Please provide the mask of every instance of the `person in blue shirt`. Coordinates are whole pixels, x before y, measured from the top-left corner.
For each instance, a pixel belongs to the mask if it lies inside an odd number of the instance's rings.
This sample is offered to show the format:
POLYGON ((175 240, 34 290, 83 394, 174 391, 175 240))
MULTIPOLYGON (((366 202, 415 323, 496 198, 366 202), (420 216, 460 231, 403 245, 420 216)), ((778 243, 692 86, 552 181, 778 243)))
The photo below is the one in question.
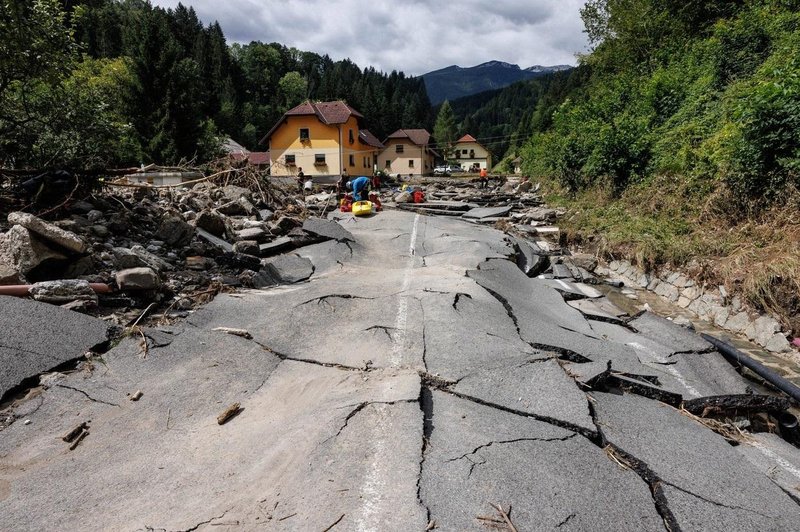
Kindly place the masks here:
POLYGON ((369 200, 369 189, 370 179, 364 175, 347 182, 347 188, 353 192, 354 201, 365 201, 369 200))

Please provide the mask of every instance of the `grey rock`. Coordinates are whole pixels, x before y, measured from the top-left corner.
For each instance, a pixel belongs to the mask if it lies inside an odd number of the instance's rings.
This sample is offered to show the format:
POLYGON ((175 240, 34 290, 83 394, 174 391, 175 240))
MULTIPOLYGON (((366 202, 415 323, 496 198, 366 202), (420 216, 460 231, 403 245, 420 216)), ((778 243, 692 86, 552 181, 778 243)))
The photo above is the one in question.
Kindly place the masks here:
POLYGON ((769 341, 773 338, 775 334, 781 331, 781 326, 779 322, 770 316, 761 316, 755 320, 754 324, 755 330, 755 340, 759 345, 766 346, 769 341))
POLYGON ((195 228, 191 225, 179 217, 173 216, 163 220, 156 234, 157 237, 161 239, 170 246, 181 247, 188 245, 191 241, 195 233, 195 228))
POLYGON ((243 240, 236 242, 233 246, 233 251, 237 253, 241 253, 256 256, 260 256, 260 250, 259 243, 254 240, 243 240))
POLYGON ((222 199, 227 202, 237 202, 241 198, 251 199, 251 191, 246 188, 233 185, 228 185, 221 188, 222 199))
POLYGON ((46 261, 57 260, 65 260, 66 256, 49 248, 29 230, 16 224, 5 234, 0 234, 0 261, 1 269, 6 272, 3 276, 8 279, 25 275, 46 261))
POLYGON ((95 223, 103 218, 104 216, 103 212, 95 209, 90 211, 86 214, 86 216, 87 220, 92 223, 95 223))
POLYGON ((8 223, 15 224, 24 227, 42 239, 50 243, 56 244, 61 247, 72 252, 81 254, 86 251, 86 244, 82 239, 73 233, 46 222, 28 213, 17 212, 13 212, 8 215, 8 223))
POLYGON ((149 267, 151 264, 138 254, 127 248, 119 247, 112 249, 114 267, 119 270, 142 267, 149 267))
POLYGON ((139 291, 140 290, 152 290, 157 289, 160 285, 160 279, 157 273, 150 268, 145 267, 128 269, 117 272, 116 277, 116 283, 121 290, 139 291))
POLYGON ((598 265, 598 261, 597 257, 591 254, 581 253, 575 253, 569 257, 572 263, 576 266, 584 269, 590 272, 594 272, 598 265))
POLYGON ((725 323, 724 328, 731 331, 739 333, 743 333, 750 324, 750 320, 748 314, 745 312, 741 312, 730 317, 725 323))
POLYGON ((209 233, 218 237, 221 237, 225 234, 226 228, 225 220, 222 215, 208 210, 204 210, 198 214, 195 223, 196 227, 203 229, 209 233))
POLYGON ((719 307, 714 315, 714 324, 723 329, 730 315, 728 308, 723 307, 719 307))
POLYGON ((784 353, 788 352, 792 350, 791 345, 783 334, 778 333, 773 335, 764 345, 764 346, 767 351, 778 353, 784 353))
POLYGON ((148 251, 139 245, 134 245, 130 250, 145 261, 147 267, 149 267, 157 272, 164 271, 170 271, 174 269, 172 265, 158 256, 148 251))
POLYGON ((101 238, 104 238, 108 236, 110 232, 106 226, 97 224, 99 225, 93 225, 91 228, 92 233, 101 238))
POLYGON ((255 241, 261 243, 265 242, 269 238, 269 234, 261 227, 252 227, 236 231, 236 235, 237 239, 247 241, 255 241))
POLYGON ((29 292, 34 300, 53 304, 63 304, 78 300, 92 302, 96 304, 98 300, 97 296, 90 286, 88 281, 83 280, 70 279, 66 280, 49 281, 36 283, 30 287, 29 292))

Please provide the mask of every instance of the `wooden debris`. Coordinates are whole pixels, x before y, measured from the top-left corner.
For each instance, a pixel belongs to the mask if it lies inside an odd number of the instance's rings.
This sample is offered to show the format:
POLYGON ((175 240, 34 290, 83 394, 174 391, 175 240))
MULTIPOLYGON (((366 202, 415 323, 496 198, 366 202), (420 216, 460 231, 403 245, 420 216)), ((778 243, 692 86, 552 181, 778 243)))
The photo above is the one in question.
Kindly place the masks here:
POLYGON ((761 412, 781 412, 787 410, 791 405, 790 399, 786 397, 754 394, 750 395, 734 395, 712 396, 684 401, 683 408, 694 415, 702 417, 748 415, 761 412))
POLYGON ((135 392, 129 397, 130 401, 137 401, 143 396, 143 392, 140 391, 142 390, 138 390, 135 392))
POLYGON ((77 437, 74 442, 70 445, 69 449, 70 451, 75 450, 82 441, 83 439, 89 435, 89 431, 87 430, 82 430, 77 437))
POLYGON ((226 327, 217 327, 212 330, 241 337, 250 340, 254 337, 246 330, 226 327))
POLYGON ((508 510, 504 510, 501 505, 496 505, 492 503, 489 503, 501 516, 511 532, 518 532, 518 531, 512 522, 509 515, 511 511, 511 505, 509 505, 508 510))
POLYGON ((69 443, 74 441, 83 431, 88 429, 88 422, 85 421, 80 424, 65 434, 62 438, 63 441, 69 443))
POLYGON ((240 407, 240 403, 236 402, 230 406, 217 417, 217 421, 219 425, 222 425, 240 413, 244 409, 240 407))

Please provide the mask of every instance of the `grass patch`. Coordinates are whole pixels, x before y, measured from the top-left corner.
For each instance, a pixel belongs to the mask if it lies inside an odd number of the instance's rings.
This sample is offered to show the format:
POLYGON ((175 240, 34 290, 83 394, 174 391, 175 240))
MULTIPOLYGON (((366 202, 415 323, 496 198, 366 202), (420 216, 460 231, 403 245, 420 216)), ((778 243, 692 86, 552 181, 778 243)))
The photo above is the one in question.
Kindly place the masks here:
POLYGON ((712 183, 662 176, 649 182, 631 186, 620 196, 613 196, 610 187, 601 185, 571 196, 552 182, 544 182, 545 200, 550 206, 566 208, 568 212, 559 223, 565 243, 580 246, 609 260, 626 259, 648 272, 663 266, 682 269, 702 284, 710 286, 724 285, 730 294, 738 294, 758 311, 771 313, 782 322, 786 330, 800 331, 800 193, 793 191, 786 194, 784 202, 767 210, 746 211, 730 193, 712 183))

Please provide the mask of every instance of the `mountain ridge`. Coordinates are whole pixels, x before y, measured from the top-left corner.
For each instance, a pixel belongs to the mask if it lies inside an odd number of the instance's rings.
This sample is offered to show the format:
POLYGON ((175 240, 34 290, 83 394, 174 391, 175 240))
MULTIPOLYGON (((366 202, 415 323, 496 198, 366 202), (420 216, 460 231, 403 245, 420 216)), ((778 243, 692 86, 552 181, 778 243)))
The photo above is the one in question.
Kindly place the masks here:
POLYGON ((492 60, 470 67, 462 67, 458 65, 451 65, 422 75, 431 103, 436 105, 446 100, 452 100, 490 90, 503 88, 519 81, 540 77, 554 72, 558 72, 575 68, 569 65, 555 65, 551 66, 535 65, 522 69, 519 65, 497 60, 492 60))

